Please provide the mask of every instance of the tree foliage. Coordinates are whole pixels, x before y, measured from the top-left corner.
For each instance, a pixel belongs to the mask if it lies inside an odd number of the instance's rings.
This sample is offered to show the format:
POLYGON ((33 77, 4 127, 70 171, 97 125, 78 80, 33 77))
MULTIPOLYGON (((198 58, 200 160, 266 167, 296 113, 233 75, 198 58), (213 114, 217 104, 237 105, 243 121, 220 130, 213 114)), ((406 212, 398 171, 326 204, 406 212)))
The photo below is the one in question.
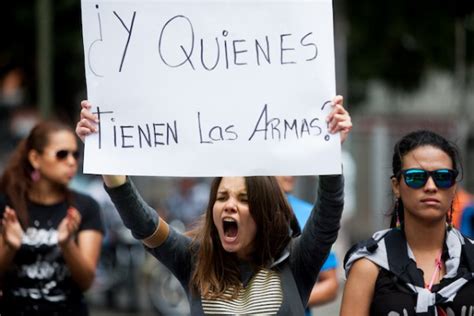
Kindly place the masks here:
MULTIPOLYGON (((84 89, 85 84, 81 26, 81 9, 79 0, 63 0, 59 1, 51 1, 52 7, 52 43, 53 85, 54 100, 53 109, 56 114, 72 121, 75 110, 78 106, 77 101, 78 96, 84 89)), ((2 12, 9 12, 0 18, 0 27, 2 31, 2 45, 0 49, 0 82, 4 75, 13 69, 20 69, 24 75, 24 80, 23 84, 27 94, 23 105, 35 107, 37 98, 36 84, 38 79, 37 50, 37 21, 43 17, 37 17, 37 1, 30 0, 26 1, 13 1, 5 2, 2 7, 2 12)))
MULTIPOLYGON (((466 22, 474 10, 474 1, 470 0, 449 1, 439 0, 392 0, 382 1, 362 0, 356 1, 344 0, 345 14, 348 21, 348 66, 349 92, 356 100, 364 97, 366 84, 370 80, 377 79, 396 89, 407 91, 411 91, 419 87, 428 69, 439 69, 451 72, 455 70, 456 56, 455 51, 456 47, 455 26, 456 21, 466 22)), ((466 51, 467 63, 472 65, 474 59, 473 34, 466 26, 466 36, 467 44, 466 51)))

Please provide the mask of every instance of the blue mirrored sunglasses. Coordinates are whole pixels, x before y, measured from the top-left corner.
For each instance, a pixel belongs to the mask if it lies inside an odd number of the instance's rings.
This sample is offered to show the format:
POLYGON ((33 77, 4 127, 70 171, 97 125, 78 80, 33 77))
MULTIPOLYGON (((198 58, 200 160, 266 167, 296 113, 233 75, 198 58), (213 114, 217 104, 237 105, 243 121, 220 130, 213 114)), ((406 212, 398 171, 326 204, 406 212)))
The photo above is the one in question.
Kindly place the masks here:
POLYGON ((431 177, 438 188, 445 189, 452 187, 456 182, 458 171, 450 169, 441 169, 429 171, 422 169, 415 168, 402 170, 400 172, 403 176, 405 182, 407 186, 411 188, 418 189, 424 187, 429 177, 431 177))

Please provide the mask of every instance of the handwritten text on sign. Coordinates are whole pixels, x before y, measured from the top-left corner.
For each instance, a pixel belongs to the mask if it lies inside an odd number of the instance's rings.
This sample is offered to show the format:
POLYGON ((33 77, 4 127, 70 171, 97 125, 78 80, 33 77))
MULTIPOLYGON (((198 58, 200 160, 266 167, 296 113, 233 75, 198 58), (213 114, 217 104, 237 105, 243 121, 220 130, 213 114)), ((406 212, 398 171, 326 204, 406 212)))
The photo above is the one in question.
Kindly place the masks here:
POLYGON ((318 174, 340 173, 340 148, 338 136, 328 134, 325 119, 331 108, 328 101, 335 95, 334 59, 331 0, 254 1, 203 1, 191 0, 175 2, 158 0, 102 1, 82 0, 83 30, 88 97, 94 105, 93 111, 100 117, 99 132, 87 139, 84 172, 93 173, 180 176, 318 174))

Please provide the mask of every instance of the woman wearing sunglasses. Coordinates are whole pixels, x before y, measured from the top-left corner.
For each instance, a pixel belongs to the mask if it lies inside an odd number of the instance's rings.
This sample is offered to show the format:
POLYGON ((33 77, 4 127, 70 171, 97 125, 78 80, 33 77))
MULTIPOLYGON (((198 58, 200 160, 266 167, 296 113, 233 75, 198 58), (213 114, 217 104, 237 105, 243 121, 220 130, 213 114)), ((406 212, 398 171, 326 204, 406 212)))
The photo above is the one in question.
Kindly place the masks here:
POLYGON ((93 281, 101 245, 103 230, 98 204, 88 196, 69 190, 67 186, 77 171, 79 154, 75 136, 71 129, 59 123, 51 122, 42 122, 34 127, 27 138, 21 141, 12 156, 0 180, 0 214, 1 222, 0 245, 0 315, 88 315, 82 292, 90 287, 93 281))
POLYGON ((346 254, 345 265, 347 277, 341 312, 341 316, 352 315, 468 315, 474 311, 474 244, 451 225, 452 205, 455 194, 460 166, 459 155, 455 146, 439 135, 429 131, 418 131, 406 135, 395 145, 392 166, 393 171, 392 188, 395 198, 395 205, 392 213, 391 228, 374 234, 372 238, 356 245, 346 254))

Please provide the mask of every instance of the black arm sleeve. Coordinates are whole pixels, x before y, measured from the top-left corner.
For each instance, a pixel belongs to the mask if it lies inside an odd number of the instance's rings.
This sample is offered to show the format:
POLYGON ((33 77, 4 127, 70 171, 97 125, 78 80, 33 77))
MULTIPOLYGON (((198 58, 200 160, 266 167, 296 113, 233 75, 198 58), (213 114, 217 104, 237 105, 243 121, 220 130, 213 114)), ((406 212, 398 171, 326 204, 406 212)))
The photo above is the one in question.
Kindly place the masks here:
POLYGON ((152 235, 155 231, 157 227, 159 219, 158 213, 144 201, 131 180, 127 176, 127 181, 121 186, 113 188, 109 188, 104 185, 105 190, 106 190, 119 213, 125 226, 130 229, 134 237, 138 239, 144 239, 152 235))
MULTIPOLYGON (((130 229, 135 238, 142 239, 149 237, 154 233, 157 227, 159 218, 157 212, 146 203, 139 194, 136 188, 131 180, 127 177, 127 181, 121 186, 114 188, 105 188, 117 209, 126 227, 130 229)), ((146 247, 148 251, 170 269, 177 278, 186 289, 190 278, 192 259, 190 247, 191 242, 191 238, 177 232, 170 226, 169 235, 163 244, 153 249, 146 247)))
POLYGON ((344 194, 343 190, 344 184, 344 179, 342 175, 333 175, 329 176, 319 176, 319 184, 318 199, 300 237, 295 240, 291 248, 290 261, 291 268, 302 299, 304 304, 306 304, 320 270, 330 251, 332 245, 335 241, 340 227, 340 221, 343 208, 344 194))

